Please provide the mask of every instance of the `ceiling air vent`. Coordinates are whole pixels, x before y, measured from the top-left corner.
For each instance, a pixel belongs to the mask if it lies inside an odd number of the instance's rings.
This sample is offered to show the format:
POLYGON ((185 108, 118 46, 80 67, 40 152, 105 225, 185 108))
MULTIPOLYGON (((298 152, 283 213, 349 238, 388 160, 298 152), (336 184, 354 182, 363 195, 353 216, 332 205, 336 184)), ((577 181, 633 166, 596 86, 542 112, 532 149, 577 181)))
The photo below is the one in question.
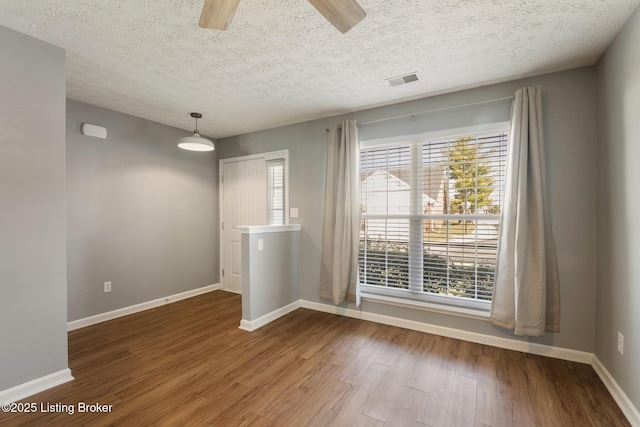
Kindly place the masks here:
POLYGON ((418 81, 418 78, 416 73, 411 73, 405 75, 386 79, 386 80, 392 87, 402 85, 413 82, 418 81))

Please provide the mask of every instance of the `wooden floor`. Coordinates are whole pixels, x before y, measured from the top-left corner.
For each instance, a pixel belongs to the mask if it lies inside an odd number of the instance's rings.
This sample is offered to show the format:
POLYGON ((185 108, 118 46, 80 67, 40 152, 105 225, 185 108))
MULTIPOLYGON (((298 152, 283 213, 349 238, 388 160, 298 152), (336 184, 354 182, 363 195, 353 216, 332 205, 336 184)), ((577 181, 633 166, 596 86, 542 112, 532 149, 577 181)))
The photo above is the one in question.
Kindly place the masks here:
POLYGON ((73 405, 75 413, 0 414, 0 425, 177 426, 468 426, 626 426, 628 422, 590 366, 515 352, 304 309, 298 310, 250 334, 237 328, 242 314, 240 296, 218 291, 69 333, 69 363, 76 380, 29 398, 23 402, 73 405), (77 413, 78 403, 113 405, 110 413, 77 413))

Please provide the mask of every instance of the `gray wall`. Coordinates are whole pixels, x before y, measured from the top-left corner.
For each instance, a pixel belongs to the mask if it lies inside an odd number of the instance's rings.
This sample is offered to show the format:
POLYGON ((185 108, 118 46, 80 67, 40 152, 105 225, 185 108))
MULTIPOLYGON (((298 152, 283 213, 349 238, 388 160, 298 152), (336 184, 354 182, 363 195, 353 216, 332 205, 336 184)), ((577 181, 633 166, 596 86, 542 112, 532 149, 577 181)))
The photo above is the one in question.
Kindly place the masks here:
MULTIPOLYGON (((561 332, 530 340, 539 343, 590 352, 594 350, 596 234, 596 138, 595 69, 591 67, 552 74, 393 105, 219 140, 217 148, 219 157, 224 158, 287 149, 290 155, 290 207, 299 207, 299 217, 291 221, 302 224, 301 245, 301 298, 312 301, 330 303, 319 298, 319 280, 327 133, 325 129, 349 117, 362 122, 422 111, 451 107, 510 96, 519 88, 526 85, 542 85, 550 190, 551 211, 560 269, 562 308, 561 332)), ((511 333, 491 327, 488 322, 379 304, 364 302, 361 306, 362 310, 498 336, 514 338, 511 333)), ((410 117, 403 120, 394 120, 387 123, 385 132, 394 133, 387 127, 394 126, 400 131, 412 122, 410 117)), ((419 120, 441 121, 441 113, 420 115, 419 120)), ((363 125, 362 132, 372 132, 363 125)), ((450 114, 456 114, 456 109, 450 109, 450 114)))
POLYGON ((638 191, 640 184, 640 54, 640 9, 637 9, 620 32, 597 67, 598 95, 598 172, 599 176, 598 195, 598 262, 596 324, 596 344, 595 353, 636 407, 640 408, 640 213, 640 198, 638 191), (624 356, 617 353, 617 335, 620 331, 625 337, 624 356))
POLYGON ((300 231, 284 231, 282 232, 242 234, 242 314, 243 320, 251 321, 281 308, 300 299, 299 281, 300 231), (258 239, 263 239, 263 250, 258 250, 258 239))
POLYGON ((67 368, 66 299, 66 281, 65 166, 65 52, 61 49, 0 26, 0 152, 0 326, 0 391, 67 368))
POLYGON ((68 99, 67 110, 68 286, 69 320, 74 320, 213 284, 218 282, 218 164, 216 152, 191 152, 177 148, 177 140, 190 132, 68 99), (79 130, 84 122, 106 127, 109 135, 105 140, 82 135, 79 130), (103 293, 104 281, 112 281, 112 293, 103 293))

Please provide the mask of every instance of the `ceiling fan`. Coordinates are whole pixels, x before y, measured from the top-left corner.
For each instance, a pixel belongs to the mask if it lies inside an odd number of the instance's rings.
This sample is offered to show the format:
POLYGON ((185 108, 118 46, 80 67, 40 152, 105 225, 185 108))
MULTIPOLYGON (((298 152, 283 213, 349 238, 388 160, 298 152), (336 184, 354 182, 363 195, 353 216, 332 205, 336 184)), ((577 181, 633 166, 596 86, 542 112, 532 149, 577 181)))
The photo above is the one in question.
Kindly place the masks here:
MULTIPOLYGON (((341 32, 345 33, 351 29, 365 17, 366 13, 356 0, 308 0, 325 18, 341 32)), ((241 0, 205 0, 199 23, 199 27, 209 29, 226 30, 232 20, 240 1, 241 0)))

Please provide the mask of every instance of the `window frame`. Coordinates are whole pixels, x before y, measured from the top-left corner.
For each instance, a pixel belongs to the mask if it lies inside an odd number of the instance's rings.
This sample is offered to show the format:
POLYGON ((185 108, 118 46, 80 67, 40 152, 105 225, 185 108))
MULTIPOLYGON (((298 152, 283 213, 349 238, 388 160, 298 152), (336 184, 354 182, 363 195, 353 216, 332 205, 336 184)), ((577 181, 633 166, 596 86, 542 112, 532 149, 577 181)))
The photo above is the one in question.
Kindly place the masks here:
MULTIPOLYGON (((491 306, 491 300, 480 300, 463 297, 441 295, 420 291, 412 290, 410 284, 408 289, 384 287, 361 282, 360 286, 363 298, 376 302, 386 303, 408 307, 422 306, 428 310, 452 313, 470 317, 483 318, 487 316, 491 306)), ((510 130, 510 122, 506 121, 442 130, 413 135, 401 135, 385 138, 360 141, 360 152, 372 148, 378 148, 421 145, 429 141, 447 139, 461 138, 470 136, 475 138, 485 136, 492 133, 499 134, 504 133, 508 142, 510 130)), ((463 215, 457 214, 421 214, 416 211, 409 214, 397 215, 381 215, 363 214, 363 219, 400 219, 409 221, 419 220, 422 227, 424 220, 443 219, 458 219, 463 215)), ((464 218, 469 220, 486 219, 497 220, 500 226, 500 214, 464 214, 464 218)), ((413 164, 415 153, 411 152, 409 162, 413 164)), ((416 245, 409 241, 409 247, 416 245)), ((413 266, 417 259, 413 258, 413 266)), ((411 262, 409 253, 407 259, 411 262)))
MULTIPOLYGON (((283 186, 284 208, 284 218, 283 216, 284 225, 288 225, 290 220, 289 205, 289 149, 263 153, 257 156, 264 158, 265 164, 265 168, 269 161, 283 159, 284 161, 284 181, 283 186)), ((267 187, 267 197, 269 198, 271 189, 267 187)), ((268 200, 267 202, 267 209, 270 208, 268 200)), ((268 219, 270 215, 268 211, 268 219)))
POLYGON ((269 225, 288 225, 287 204, 287 194, 288 190, 287 173, 287 160, 283 155, 272 158, 265 159, 265 163, 267 176, 267 220, 269 225), (276 172, 274 171, 279 165, 282 169, 281 182, 276 183, 275 178, 276 172), (277 205, 274 204, 274 199, 278 199, 274 191, 279 188, 281 192, 281 203, 277 205), (282 210, 282 223, 276 223, 275 220, 276 216, 274 212, 282 210))

